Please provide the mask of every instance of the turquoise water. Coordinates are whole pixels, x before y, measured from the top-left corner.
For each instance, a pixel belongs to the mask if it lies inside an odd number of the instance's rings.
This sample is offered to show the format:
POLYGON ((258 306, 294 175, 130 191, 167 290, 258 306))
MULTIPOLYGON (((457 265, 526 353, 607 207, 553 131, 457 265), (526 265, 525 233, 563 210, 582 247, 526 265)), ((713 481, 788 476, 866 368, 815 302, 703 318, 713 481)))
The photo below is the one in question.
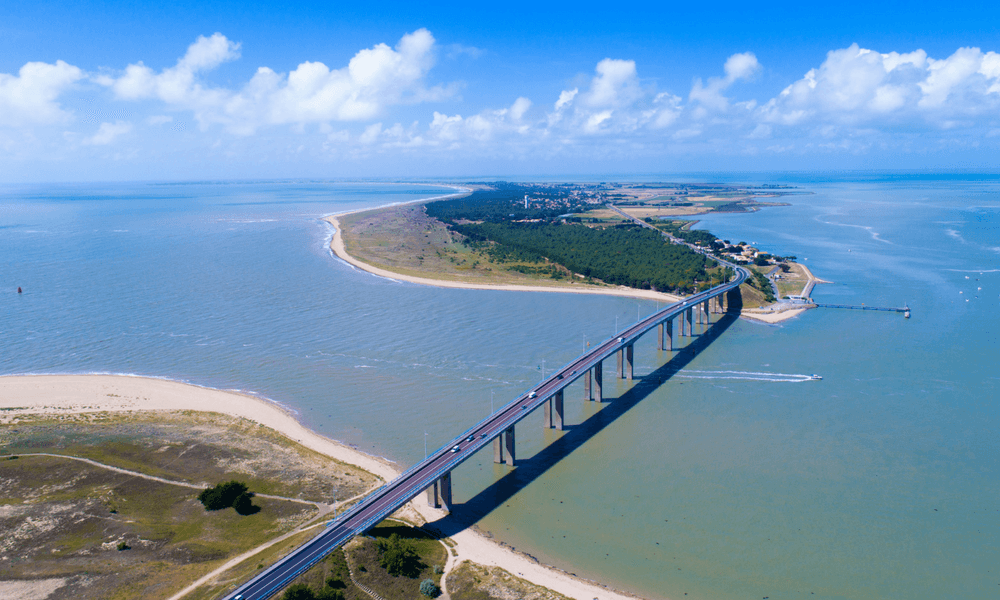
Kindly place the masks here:
MULTIPOLYGON (((518 430, 520 466, 512 471, 483 454, 454 473, 460 514, 481 516, 480 526, 541 560, 652 598, 994 598, 1000 588, 997 372, 1000 293, 1000 183, 964 178, 941 180, 896 177, 855 182, 800 178, 792 182, 813 193, 789 198, 793 205, 744 215, 710 215, 699 224, 727 239, 751 242, 779 254, 795 254, 829 284, 813 292, 818 301, 912 307, 911 320, 892 313, 815 310, 777 327, 737 321, 697 353, 669 366, 650 338, 637 345, 637 383, 613 382, 602 407, 578 401, 581 389, 568 391, 567 432, 544 431, 530 416, 518 430), (803 381, 790 375, 820 373, 823 381, 803 381)), ((656 308, 652 302, 567 295, 435 289, 375 278, 330 257, 325 214, 446 193, 435 186, 293 183, 7 187, 0 190, 0 373, 127 372, 257 393, 294 409, 306 426, 407 465, 423 456, 425 434, 432 450, 490 412, 491 390, 498 406, 540 377, 540 365, 561 365, 598 338, 656 308)))

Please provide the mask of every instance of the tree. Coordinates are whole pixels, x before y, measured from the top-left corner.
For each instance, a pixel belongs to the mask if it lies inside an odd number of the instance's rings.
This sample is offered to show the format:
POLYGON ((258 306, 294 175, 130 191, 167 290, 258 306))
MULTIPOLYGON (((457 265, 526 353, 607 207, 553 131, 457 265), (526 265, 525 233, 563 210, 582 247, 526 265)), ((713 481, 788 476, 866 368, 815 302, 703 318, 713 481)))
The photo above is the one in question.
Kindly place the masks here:
POLYGON ((212 511, 221 510, 232 506, 242 515, 252 514, 259 511, 259 507, 253 506, 251 500, 253 493, 248 491, 247 485, 234 479, 203 490, 198 497, 207 510, 212 511))
POLYGON ((316 600, 316 596, 312 589, 305 584, 299 583, 291 586, 287 589, 282 597, 282 600, 316 600))
POLYGON ((316 600, 345 600, 344 593, 340 589, 336 589, 329 587, 324 587, 319 593, 316 597, 316 600))
POLYGON ((430 579, 426 579, 421 582, 420 586, 420 590, 421 594, 430 598, 435 598, 439 595, 440 591, 436 584, 430 579))
POLYGON ((382 539, 378 541, 379 560, 381 566, 387 570, 390 575, 394 576, 406 575, 414 578, 419 571, 416 567, 417 555, 411 541, 402 538, 394 532, 388 539, 382 539))
POLYGON ((260 508, 252 504, 252 499, 254 495, 252 492, 243 492, 233 501, 232 506, 238 514, 245 516, 259 512, 260 508))

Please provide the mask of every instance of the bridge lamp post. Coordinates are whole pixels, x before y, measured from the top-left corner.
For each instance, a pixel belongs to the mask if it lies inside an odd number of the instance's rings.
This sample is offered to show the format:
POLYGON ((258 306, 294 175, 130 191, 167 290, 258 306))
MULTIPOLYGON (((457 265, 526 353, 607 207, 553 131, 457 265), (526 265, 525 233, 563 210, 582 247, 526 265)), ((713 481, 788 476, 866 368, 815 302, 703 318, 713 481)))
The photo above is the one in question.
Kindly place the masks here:
POLYGON ((491 415, 494 414, 494 390, 491 389, 491 415))
POLYGON ((424 443, 425 457, 425 461, 427 457, 427 432, 425 432, 424 437, 424 443))

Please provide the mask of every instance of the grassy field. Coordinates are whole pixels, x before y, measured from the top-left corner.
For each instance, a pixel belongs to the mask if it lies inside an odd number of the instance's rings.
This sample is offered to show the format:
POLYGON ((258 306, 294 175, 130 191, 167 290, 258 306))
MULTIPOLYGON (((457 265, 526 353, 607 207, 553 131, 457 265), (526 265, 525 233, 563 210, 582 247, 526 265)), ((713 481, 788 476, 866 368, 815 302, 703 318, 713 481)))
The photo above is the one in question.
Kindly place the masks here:
MULTIPOLYGON (((270 431, 242 420, 208 413, 137 415, 24 420, 0 427, 0 454, 18 456, 0 461, 0 580, 62 579, 62 584, 50 598, 98 598, 103 599, 166 598, 235 556, 291 531, 317 516, 317 509, 309 504, 257 497, 253 501, 261 510, 254 515, 240 516, 231 509, 207 512, 196 498, 199 490, 155 481, 64 458, 25 455, 33 451, 81 457, 172 480, 194 483, 241 479, 254 491, 327 502, 355 495, 375 484, 374 476, 306 450, 270 431)), ((296 544, 294 538, 276 546, 231 571, 216 589, 246 575, 296 544)), ((209 590, 191 598, 213 598, 209 590)))
POLYGON ((0 579, 13 579, 61 577, 69 580, 52 598, 164 598, 236 554, 292 529, 317 514, 315 508, 294 502, 254 498, 261 511, 251 516, 240 516, 230 509, 208 513, 196 499, 196 490, 155 482, 64 459, 48 457, 26 456, 0 462, 0 527, 5 533, 1 544, 0 579))
POLYGON ((7 453, 47 452, 83 457, 114 466, 188 483, 216 482, 237 475, 256 492, 330 503, 352 497, 373 486, 379 481, 377 477, 356 467, 336 461, 299 445, 270 429, 246 420, 213 413, 157 413, 98 414, 46 419, 22 420, 14 425, 1 426, 0 451, 7 453))
POLYGON ((448 230, 444 224, 426 215, 422 205, 407 205, 362 212, 340 217, 346 249, 352 256, 364 262, 402 275, 478 284, 493 284, 568 287, 596 287, 600 285, 573 281, 568 271, 550 263, 522 262, 495 263, 486 253, 476 250, 465 244, 461 236, 448 230), (560 272, 557 278, 552 277, 553 269, 560 272))
POLYGON ((447 585, 451 600, 508 600, 512 599, 531 600, 569 600, 566 596, 519 578, 504 570, 497 567, 489 567, 464 561, 448 574, 447 585))
POLYGON ((787 263, 790 271, 781 273, 781 278, 777 280, 777 286, 781 297, 793 295, 800 295, 803 289, 808 282, 808 277, 801 265, 794 263, 787 263))

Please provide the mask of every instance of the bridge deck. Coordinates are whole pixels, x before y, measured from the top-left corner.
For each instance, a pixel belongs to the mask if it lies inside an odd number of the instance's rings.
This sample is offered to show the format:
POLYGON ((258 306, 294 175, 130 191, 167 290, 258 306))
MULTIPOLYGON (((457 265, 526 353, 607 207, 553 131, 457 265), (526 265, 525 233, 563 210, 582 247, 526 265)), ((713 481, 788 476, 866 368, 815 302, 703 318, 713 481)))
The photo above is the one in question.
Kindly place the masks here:
POLYGON ((584 375, 597 364, 635 341, 654 327, 678 316, 698 304, 737 288, 750 275, 747 270, 723 261, 718 261, 736 270, 734 280, 667 306, 621 331, 570 362, 487 418, 481 421, 423 460, 408 469, 392 481, 372 492, 360 502, 330 522, 327 528, 311 540, 226 596, 227 600, 263 600, 278 592, 292 580, 356 535, 366 531, 435 483, 438 479, 470 458, 494 439, 548 401, 554 395, 584 375), (456 445, 460 451, 451 452, 456 445))

